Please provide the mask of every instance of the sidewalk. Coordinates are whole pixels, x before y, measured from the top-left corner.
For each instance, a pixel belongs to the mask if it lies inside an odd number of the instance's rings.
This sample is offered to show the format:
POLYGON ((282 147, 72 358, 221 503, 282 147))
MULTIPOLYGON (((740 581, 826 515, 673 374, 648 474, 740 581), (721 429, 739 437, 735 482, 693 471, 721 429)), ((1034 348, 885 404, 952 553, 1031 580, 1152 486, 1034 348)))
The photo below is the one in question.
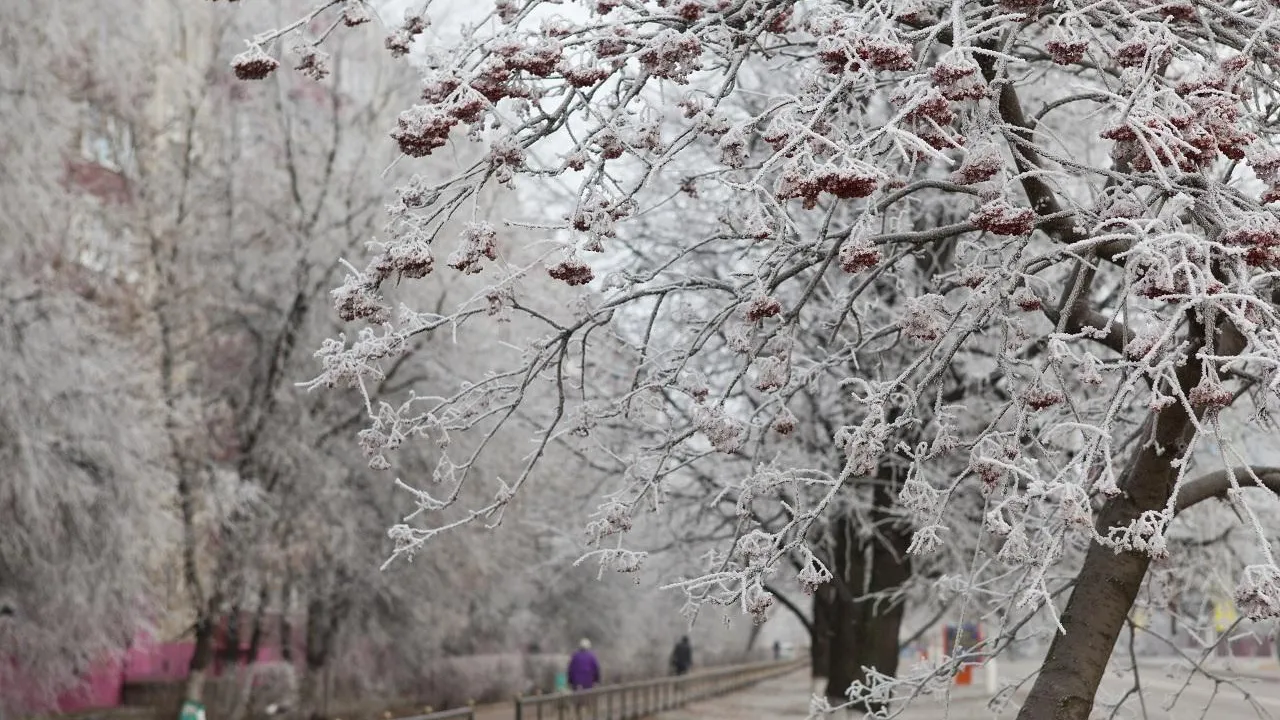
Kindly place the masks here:
POLYGON ((1210 667, 1236 674, 1260 677, 1267 679, 1280 679, 1280 662, 1274 657, 1231 657, 1212 657, 1205 663, 1210 667))
MULTIPOLYGON (((1216 672, 1243 677, 1280 681, 1280 663, 1274 656, 1248 657, 1216 656, 1206 658, 1204 665, 1206 669, 1216 672)), ((1190 662, 1183 657, 1161 657, 1139 657, 1140 666, 1156 669, 1172 667, 1184 672, 1190 670, 1190 662)))
MULTIPOLYGON (((822 689, 813 684, 806 668, 795 673, 765 681, 745 690, 725 696, 691 704, 682 708, 658 715, 659 720, 803 720, 810 716, 813 691, 822 689)), ((895 720, 986 720, 997 717, 1012 718, 1012 709, 999 716, 987 708, 988 695, 981 683, 974 685, 953 687, 948 697, 918 697, 907 712, 897 716, 895 720)), ((1001 682, 1008 682, 1011 678, 1001 673, 1001 682)))

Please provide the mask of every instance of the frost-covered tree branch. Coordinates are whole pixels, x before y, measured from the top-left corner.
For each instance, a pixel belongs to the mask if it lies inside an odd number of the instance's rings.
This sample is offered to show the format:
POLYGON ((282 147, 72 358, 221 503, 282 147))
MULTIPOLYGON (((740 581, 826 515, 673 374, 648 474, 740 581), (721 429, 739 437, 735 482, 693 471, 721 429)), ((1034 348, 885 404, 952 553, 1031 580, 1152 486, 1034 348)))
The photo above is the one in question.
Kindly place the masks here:
MULTIPOLYGON (((615 471, 587 530, 601 566, 636 572, 647 555, 627 539, 648 512, 686 513, 725 535, 700 575, 674 580, 694 605, 735 605, 759 619, 768 615, 775 576, 802 556, 792 580, 806 586, 866 577, 846 611, 888 612, 911 585, 913 562, 946 565, 938 580, 965 595, 961 613, 994 613, 1010 629, 1037 615, 1060 631, 1021 717, 1088 717, 1106 663, 1153 564, 1169 559, 1180 500, 1251 484, 1213 467, 1267 466, 1247 438, 1267 432, 1280 380, 1280 317, 1274 302, 1280 243, 1280 153, 1273 147, 1275 8, 1266 3, 834 2, 682 2, 557 4, 498 0, 485 16, 431 30, 435 9, 414 5, 384 44, 421 70, 420 101, 403 110, 389 135, 408 163, 438 168, 443 148, 470 147, 476 153, 441 177, 399 183, 378 242, 332 294, 336 311, 353 330, 324 344, 316 386, 355 388, 368 417, 359 441, 375 469, 394 470, 401 449, 421 441, 443 449, 432 472, 403 481, 416 511, 394 530, 401 556, 424 552, 452 530, 499 523, 526 491, 557 472, 544 461, 569 446, 615 471), (490 353, 460 376, 429 379, 407 399, 377 397, 386 367, 438 338, 490 353), (446 307, 422 310, 408 296, 450 271, 473 284, 446 307), (483 459, 522 436, 515 477, 486 476, 483 459), (483 194, 533 201, 481 212, 483 194), (736 517, 700 511, 732 496, 736 517), (1070 581, 1075 587, 1061 607, 1053 593, 1070 581)), ((1255 618, 1278 615, 1275 561, 1259 518, 1267 509, 1233 493, 1258 561, 1238 570, 1237 595, 1255 618)), ((317 43, 360 21, 361 2, 324 5, 305 17, 317 43)), ((240 77, 263 78, 278 70, 269 44, 297 24, 266 33, 232 64, 240 77)), ((891 671, 856 677, 862 707, 879 709, 892 695, 891 671)))

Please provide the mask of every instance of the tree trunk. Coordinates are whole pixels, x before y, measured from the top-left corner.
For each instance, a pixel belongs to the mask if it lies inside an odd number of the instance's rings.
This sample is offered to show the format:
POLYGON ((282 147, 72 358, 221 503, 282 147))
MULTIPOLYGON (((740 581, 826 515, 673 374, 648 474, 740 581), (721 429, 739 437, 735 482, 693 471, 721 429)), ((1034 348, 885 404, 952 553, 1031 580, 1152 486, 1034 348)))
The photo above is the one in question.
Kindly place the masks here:
MULTIPOLYGON (((237 599, 232 606, 226 620, 226 642, 220 654, 221 662, 224 666, 228 666, 233 670, 239 666, 243 609, 237 599)), ((235 593, 239 594, 239 588, 235 593)))
POLYGON ((291 576, 286 576, 281 592, 280 599, 279 636, 281 657, 284 662, 292 665, 294 661, 294 634, 290 616, 292 605, 293 589, 291 576))
POLYGON ((269 596, 268 586, 264 584, 260 590, 250 634, 249 646, 242 666, 237 662, 237 694, 235 704, 227 720, 242 720, 247 715, 253 700, 253 691, 256 674, 256 666, 263 634, 263 619, 269 596))
POLYGON ((744 657, 749 657, 757 642, 763 626, 762 624, 753 624, 750 630, 744 653, 744 657))
POLYGON ((213 639, 215 624, 212 614, 201 608, 203 616, 196 622, 193 654, 189 666, 184 693, 184 701, 203 702, 203 694, 206 676, 213 657, 213 639))
POLYGON ((901 587, 911 578, 911 567, 907 550, 910 544, 910 530, 886 513, 894 499, 887 488, 882 486, 877 489, 876 509, 871 513, 878 530, 877 536, 871 539, 871 571, 868 593, 878 597, 864 601, 867 632, 868 653, 864 653, 866 665, 887 676, 895 676, 899 659, 901 625, 905 615, 905 598, 892 598, 886 597, 901 587))
POLYGON ((198 614, 194 627, 195 633, 193 654, 189 664, 183 697, 183 701, 203 702, 205 679, 213 654, 214 613, 219 603, 218 597, 206 598, 197 563, 197 532, 195 523, 196 505, 195 490, 189 469, 179 459, 177 490, 183 533, 182 557, 184 580, 189 597, 198 614))
MULTIPOLYGON (((835 548, 836 568, 846 592, 837 592, 835 601, 829 609, 834 633, 829 653, 826 696, 832 704, 847 702, 847 689, 854 683, 867 681, 867 668, 892 677, 896 673, 899 655, 899 634, 906 607, 901 600, 890 600, 885 598, 909 579, 911 570, 906 550, 909 545, 909 531, 887 512, 892 505, 893 491, 883 474, 875 490, 871 521, 876 525, 876 532, 860 539, 853 515, 840 517, 835 524, 835 548)), ((884 709, 878 704, 855 703, 852 708, 864 712, 878 712, 884 709)))
POLYGON ((837 597, 837 591, 833 583, 828 582, 817 589, 813 595, 813 617, 810 648, 811 670, 812 677, 825 679, 828 675, 830 660, 830 650, 834 632, 833 619, 834 607, 837 597))
POLYGON ((329 663, 340 623, 347 605, 339 599, 330 603, 320 598, 313 598, 307 604, 305 666, 300 703, 303 718, 307 720, 322 718, 327 715, 329 696, 328 677, 329 663))
POLYGON ((856 526, 852 517, 845 515, 833 522, 833 574, 837 574, 844 585, 845 592, 837 592, 831 607, 829 621, 832 627, 828 659, 826 695, 831 704, 836 705, 846 702, 846 692, 853 682, 864 678, 862 672, 865 628, 855 596, 863 587, 867 558, 856 536, 856 526))
MULTIPOLYGON (((1151 558, 1145 553, 1117 551, 1092 542, 1077 582, 1061 618, 1063 632, 1055 636, 1032 690, 1018 715, 1018 720, 1087 720, 1093 708, 1097 689, 1127 616, 1145 577, 1151 558)), ((1150 440, 1138 448, 1120 484, 1121 491, 1105 502, 1096 523, 1098 533, 1106 537, 1112 527, 1126 527, 1144 512, 1163 509, 1168 502, 1177 473, 1173 463, 1186 455, 1193 425, 1183 403, 1176 403, 1151 417, 1144 435, 1150 440)), ((1187 353, 1190 359, 1177 373, 1180 385, 1186 393, 1200 381, 1201 365, 1195 358, 1199 348, 1194 343, 1187 353)))
POLYGON ((324 667, 323 663, 314 666, 308 662, 300 684, 299 695, 299 711, 298 716, 304 720, 317 720, 324 717, 325 706, 324 667))
POLYGON ((323 629, 326 624, 324 603, 313 597, 307 604, 304 657, 305 664, 300 696, 301 717, 305 720, 312 720, 323 717, 324 700, 323 695, 323 671, 327 652, 325 647, 326 639, 323 629))
POLYGON ((264 634, 263 622, 269 601, 269 587, 265 582, 260 590, 250 635, 249 644, 246 655, 246 663, 251 664, 257 662, 261 649, 261 645, 264 634))

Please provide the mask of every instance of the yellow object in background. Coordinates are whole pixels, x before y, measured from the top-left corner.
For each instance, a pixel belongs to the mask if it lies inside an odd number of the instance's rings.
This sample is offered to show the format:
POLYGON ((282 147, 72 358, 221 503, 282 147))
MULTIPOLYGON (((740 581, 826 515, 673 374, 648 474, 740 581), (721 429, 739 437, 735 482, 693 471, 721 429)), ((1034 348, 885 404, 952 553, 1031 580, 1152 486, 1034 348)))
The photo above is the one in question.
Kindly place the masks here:
POLYGON ((1224 632, 1234 624, 1238 619, 1238 612, 1233 602, 1218 597, 1214 602, 1214 607, 1213 614, 1215 631, 1220 633, 1224 632))

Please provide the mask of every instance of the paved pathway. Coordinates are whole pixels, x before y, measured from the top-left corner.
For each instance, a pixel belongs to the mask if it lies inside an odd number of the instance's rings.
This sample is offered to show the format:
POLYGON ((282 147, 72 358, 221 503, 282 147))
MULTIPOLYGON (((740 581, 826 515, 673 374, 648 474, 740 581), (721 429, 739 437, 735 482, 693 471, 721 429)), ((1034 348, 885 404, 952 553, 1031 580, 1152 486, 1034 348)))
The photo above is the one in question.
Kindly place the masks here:
MULTIPOLYGON (((1264 678, 1256 674, 1226 676, 1226 682, 1216 682, 1199 677, 1187 683, 1185 670, 1173 676, 1162 667, 1141 666, 1139 672, 1145 708, 1134 694, 1113 715, 1110 708, 1095 711, 1093 718, 1121 720, 1241 720, 1252 718, 1280 719, 1280 672, 1264 678)), ((763 682, 742 692, 693 704, 658 716, 659 720, 805 720, 810 714, 811 683, 806 670, 763 682)), ((987 705, 988 697, 977 677, 978 686, 953 688, 949 698, 920 697, 904 712, 894 717, 903 720, 1010 720, 1015 717, 1036 670, 1034 663, 1003 665, 998 682, 1011 693, 1011 700, 998 712, 987 705)), ((1108 672, 1099 691, 1099 700, 1114 703, 1121 699, 1135 683, 1131 671, 1108 672)))
MULTIPOLYGON (((813 688, 807 668, 796 673, 765 681, 741 692, 689 705, 684 708, 659 715, 659 720, 803 720, 810 716, 810 702, 813 688)), ((908 712, 898 716, 904 720, 931 720, 935 719, 962 720, 991 717, 990 711, 984 712, 986 696, 980 687, 958 688, 951 693, 949 714, 946 706, 940 700, 920 698, 908 712)))

